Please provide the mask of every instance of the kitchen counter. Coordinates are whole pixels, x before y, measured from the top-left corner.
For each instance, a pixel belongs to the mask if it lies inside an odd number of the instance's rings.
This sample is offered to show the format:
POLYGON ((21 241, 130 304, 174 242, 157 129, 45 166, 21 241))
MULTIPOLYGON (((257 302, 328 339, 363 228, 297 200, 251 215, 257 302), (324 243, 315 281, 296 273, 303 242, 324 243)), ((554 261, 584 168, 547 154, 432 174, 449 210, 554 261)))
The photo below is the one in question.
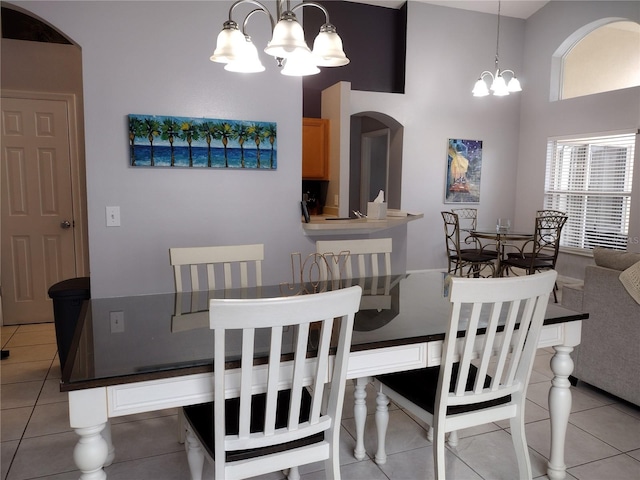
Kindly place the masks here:
POLYGON ((369 234, 404 225, 410 222, 424 217, 424 214, 410 214, 406 216, 398 216, 388 217, 379 220, 350 218, 348 219, 336 219, 331 217, 321 216, 311 216, 310 223, 301 223, 305 235, 310 236, 320 236, 352 234, 369 234))

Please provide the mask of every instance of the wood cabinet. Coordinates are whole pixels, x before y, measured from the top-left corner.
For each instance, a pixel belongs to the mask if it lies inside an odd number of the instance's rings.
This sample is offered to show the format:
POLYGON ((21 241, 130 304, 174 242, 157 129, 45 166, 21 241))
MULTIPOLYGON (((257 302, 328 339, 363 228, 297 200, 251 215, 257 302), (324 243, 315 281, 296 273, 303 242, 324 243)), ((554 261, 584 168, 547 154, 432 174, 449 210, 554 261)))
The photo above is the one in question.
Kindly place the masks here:
POLYGON ((302 163, 302 178, 306 180, 329 180, 329 120, 325 119, 311 118, 303 118, 303 137, 302 142, 303 146, 302 163))

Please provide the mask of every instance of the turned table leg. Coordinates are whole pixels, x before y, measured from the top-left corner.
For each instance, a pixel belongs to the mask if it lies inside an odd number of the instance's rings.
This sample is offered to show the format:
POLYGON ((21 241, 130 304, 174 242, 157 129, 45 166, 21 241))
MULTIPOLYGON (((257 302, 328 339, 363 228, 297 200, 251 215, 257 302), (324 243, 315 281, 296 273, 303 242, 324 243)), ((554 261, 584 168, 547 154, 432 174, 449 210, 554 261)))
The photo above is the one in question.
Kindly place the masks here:
POLYGON ((106 424, 102 424, 96 426, 74 429, 80 438, 74 449, 73 456, 75 464, 82 473, 80 480, 104 480, 108 477, 102 468, 107 460, 109 449, 108 445, 101 433, 106 424))
POLYGON ((389 403, 388 397, 383 392, 378 392, 376 398, 376 409, 375 418, 378 444, 375 456, 375 460, 377 464, 382 464, 386 463, 387 456, 386 455, 385 442, 389 419, 388 407, 389 403))
POLYGON ((95 389, 78 390, 69 392, 69 411, 70 425, 78 435, 79 439, 74 449, 73 456, 75 464, 81 472, 80 480, 105 480, 107 476, 103 468, 113 461, 114 452, 111 440, 111 432, 108 423, 106 388, 93 388, 95 389))
POLYGON ((571 396, 569 376, 572 372, 574 365, 570 355, 574 347, 562 346, 553 347, 556 352, 551 360, 551 368, 554 375, 549 393, 549 406, 551 429, 550 455, 548 465, 547 476, 552 480, 560 480, 566 478, 566 466, 564 462, 565 440, 572 400, 571 396))
POLYGON ((354 391, 354 416, 356 431, 356 446, 354 450, 354 457, 358 460, 362 460, 365 458, 364 437, 364 432, 366 421, 367 412, 366 403, 366 386, 369 382, 369 378, 367 377, 354 379, 355 390, 354 391))

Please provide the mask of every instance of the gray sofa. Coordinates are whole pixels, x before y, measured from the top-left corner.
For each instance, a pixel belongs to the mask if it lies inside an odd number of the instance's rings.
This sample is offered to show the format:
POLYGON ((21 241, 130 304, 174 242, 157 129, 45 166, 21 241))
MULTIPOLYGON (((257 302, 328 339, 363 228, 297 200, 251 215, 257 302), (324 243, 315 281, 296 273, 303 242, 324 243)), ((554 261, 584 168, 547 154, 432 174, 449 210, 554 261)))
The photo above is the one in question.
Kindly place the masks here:
POLYGON ((583 321, 581 343, 572 354, 575 364, 574 377, 623 399, 640 406, 640 306, 627 291, 619 279, 620 273, 640 260, 640 253, 622 252, 598 248, 594 250, 595 265, 585 267, 584 283, 579 285, 564 285, 562 292, 562 305, 570 309, 589 313, 589 319, 583 321))

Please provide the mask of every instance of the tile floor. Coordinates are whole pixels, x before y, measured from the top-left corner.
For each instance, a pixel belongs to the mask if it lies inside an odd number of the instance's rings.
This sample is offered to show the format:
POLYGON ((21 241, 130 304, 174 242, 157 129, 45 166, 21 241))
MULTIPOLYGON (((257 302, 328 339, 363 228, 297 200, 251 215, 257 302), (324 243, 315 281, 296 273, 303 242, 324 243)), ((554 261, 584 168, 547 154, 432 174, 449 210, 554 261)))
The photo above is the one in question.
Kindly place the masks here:
MULTIPOLYGON (((0 363, 1 393, 1 480, 22 480, 43 479, 60 480, 77 479, 79 475, 72 460, 72 452, 78 436, 69 428, 66 394, 60 393, 58 385, 60 376, 53 323, 0 328, 2 349, 10 349, 10 357, 0 363)), ((622 402, 584 385, 572 388, 573 404, 567 435, 566 458, 569 479, 592 480, 640 479, 640 408, 622 402)), ((427 441, 425 427, 398 408, 391 411, 387 444, 388 462, 379 466, 372 460, 376 447, 374 422, 375 400, 369 391, 366 443, 368 458, 360 462, 353 459, 354 425, 351 408, 353 388, 348 388, 343 422, 342 477, 346 480, 433 479, 432 445, 427 441)), ((183 446, 177 442, 175 409, 148 414, 117 418, 111 424, 117 459, 106 471, 110 480, 188 480, 188 469, 183 446)), ((447 470, 450 479, 499 479, 512 480, 517 477, 517 467, 509 436, 508 422, 461 431, 458 448, 449 451, 447 470)), ((549 420, 547 408, 547 393, 550 386, 549 350, 539 350, 535 365, 527 401, 527 435, 535 478, 547 478, 544 473, 549 446, 549 420)), ((325 479, 320 463, 301 468, 302 480, 325 479)), ((282 475, 272 474, 263 479, 281 479, 282 475)), ((213 478, 209 468, 207 478, 213 478)))

